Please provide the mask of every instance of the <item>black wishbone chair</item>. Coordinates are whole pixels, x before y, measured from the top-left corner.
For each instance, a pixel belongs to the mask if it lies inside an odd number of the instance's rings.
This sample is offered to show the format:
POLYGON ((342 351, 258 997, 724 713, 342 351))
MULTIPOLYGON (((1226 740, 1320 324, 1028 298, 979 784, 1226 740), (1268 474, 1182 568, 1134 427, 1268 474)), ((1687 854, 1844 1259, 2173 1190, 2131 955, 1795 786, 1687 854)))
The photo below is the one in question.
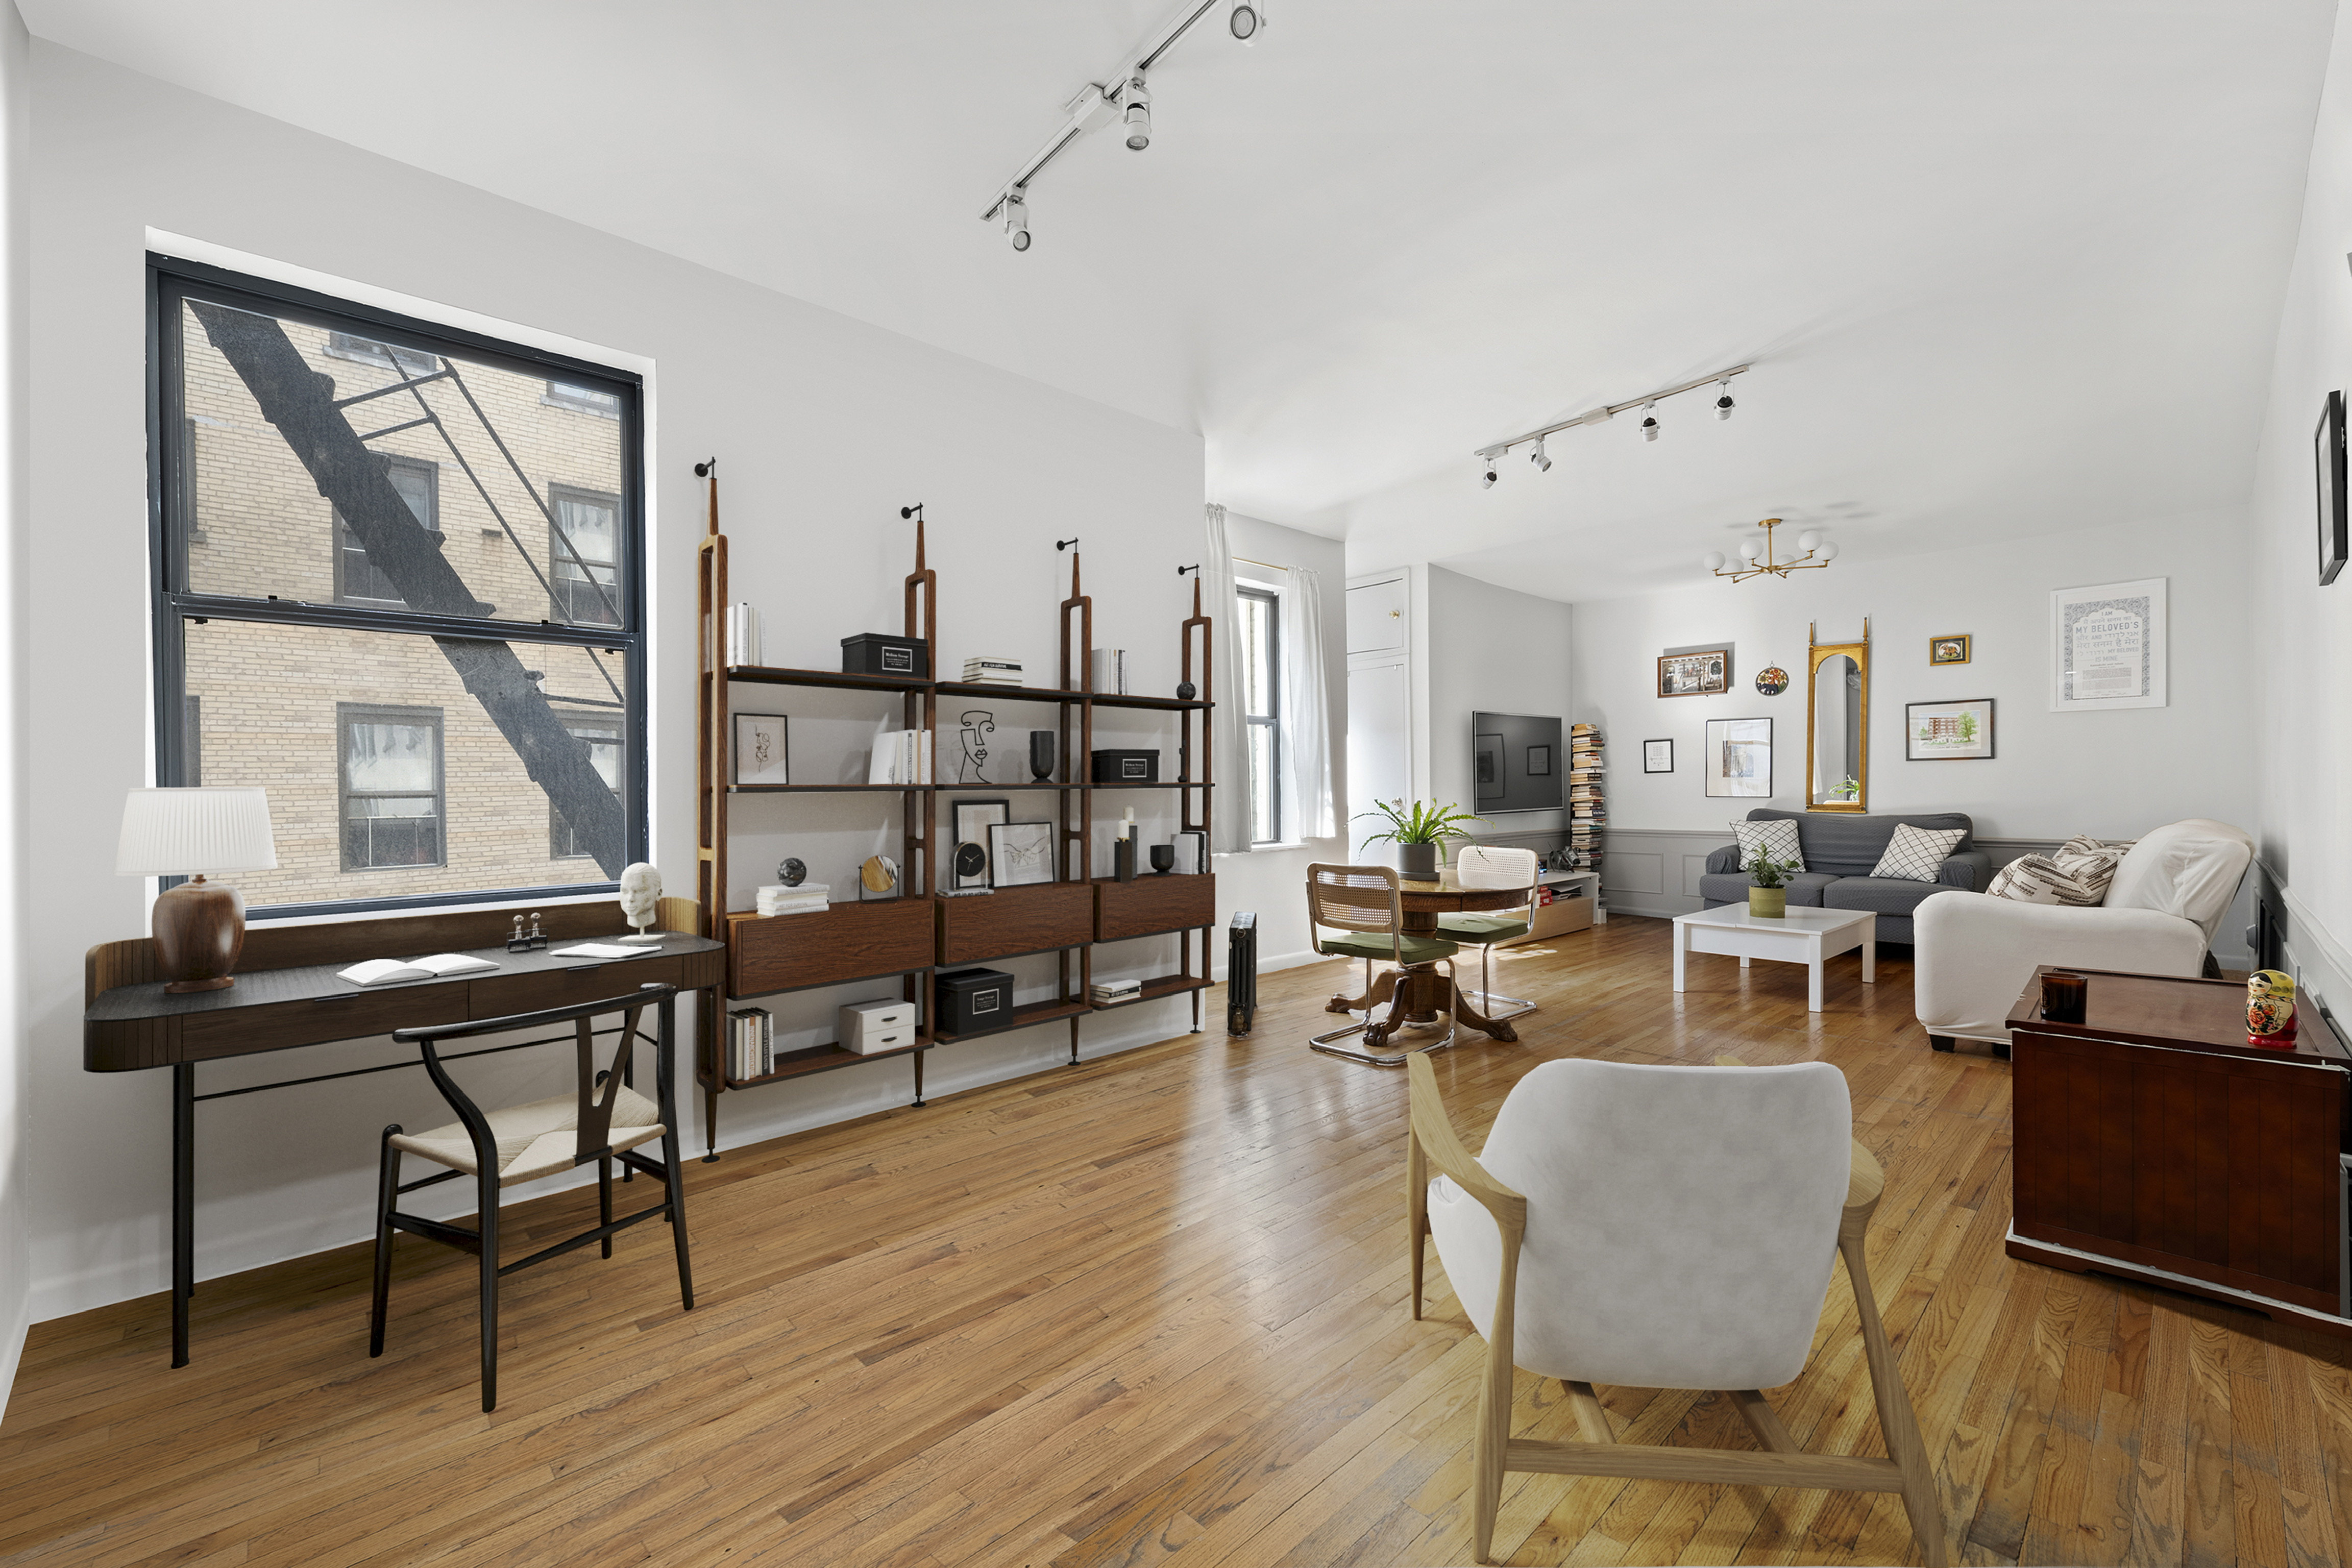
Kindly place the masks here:
POLYGON ((615 998, 499 1018, 398 1030, 394 1040, 419 1047, 429 1077, 460 1120, 416 1136, 392 1123, 383 1131, 369 1355, 383 1351, 394 1232, 401 1229, 477 1255, 480 1261, 480 1347, 482 1409, 494 1410, 497 1394, 498 1285, 502 1277, 597 1241, 609 1259, 614 1233, 656 1215, 670 1221, 684 1309, 693 1309, 673 1063, 676 985, 649 984, 615 998), (577 1092, 485 1112, 456 1084, 436 1047, 446 1041, 568 1023, 574 1025, 577 1092), (599 1226, 503 1267, 499 1263, 499 1211, 502 1188, 566 1172, 594 1160, 599 1164, 601 1219, 599 1226), (478 1225, 472 1230, 396 1210, 400 1195, 466 1175, 478 1180, 478 1225), (661 1182, 664 1199, 657 1205, 614 1220, 612 1172, 614 1160, 661 1182), (641 1013, 650 1005, 657 1014, 654 1047, 657 1104, 636 1093, 626 1082, 641 1013), (597 1069, 593 1041, 593 1016, 624 1013, 610 1064, 597 1069), (398 1178, 404 1152, 450 1168, 404 1186, 398 1178), (664 1158, 656 1163, 634 1151, 658 1138, 664 1158))

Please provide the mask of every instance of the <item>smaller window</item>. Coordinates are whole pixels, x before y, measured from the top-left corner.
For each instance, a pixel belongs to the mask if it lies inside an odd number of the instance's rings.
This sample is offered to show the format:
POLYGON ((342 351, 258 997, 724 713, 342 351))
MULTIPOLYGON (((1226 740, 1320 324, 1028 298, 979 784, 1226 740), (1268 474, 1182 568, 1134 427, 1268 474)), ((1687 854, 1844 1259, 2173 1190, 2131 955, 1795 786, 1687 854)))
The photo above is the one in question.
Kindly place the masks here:
MULTIPOLYGON (((338 512, 335 518, 337 602, 378 608, 404 609, 404 601, 384 574, 369 560, 364 545, 338 512)), ((396 490, 400 493, 421 527, 440 538, 437 515, 437 464, 421 459, 378 453, 396 490)))
POLYGON ((443 714, 441 709, 338 703, 340 809, 342 871, 385 868, 445 865, 444 824, 443 714))
POLYGON ((1284 797, 1282 781, 1280 602, 1276 591, 1244 585, 1237 589, 1242 665, 1237 696, 1243 709, 1250 750, 1253 785, 1251 804, 1253 842, 1262 844, 1281 842, 1284 797))
POLYGON ((617 394, 595 389, 579 384, 551 380, 546 383, 541 401, 543 405, 617 419, 620 414, 620 400, 617 394))
POLYGON ((622 624, 618 579, 619 497, 562 485, 550 485, 550 508, 553 521, 550 542, 550 582, 553 595, 552 619, 566 625, 616 626, 622 624))
MULTIPOLYGON (((593 764, 606 784, 618 795, 620 788, 622 724, 618 717, 565 715, 564 727, 587 747, 593 764)), ((560 809, 550 802, 551 858, 558 859, 589 858, 592 851, 564 818, 560 809)))
POLYGON ((330 356, 391 369, 396 368, 410 377, 431 374, 439 368, 436 356, 341 331, 330 331, 325 353, 330 356))

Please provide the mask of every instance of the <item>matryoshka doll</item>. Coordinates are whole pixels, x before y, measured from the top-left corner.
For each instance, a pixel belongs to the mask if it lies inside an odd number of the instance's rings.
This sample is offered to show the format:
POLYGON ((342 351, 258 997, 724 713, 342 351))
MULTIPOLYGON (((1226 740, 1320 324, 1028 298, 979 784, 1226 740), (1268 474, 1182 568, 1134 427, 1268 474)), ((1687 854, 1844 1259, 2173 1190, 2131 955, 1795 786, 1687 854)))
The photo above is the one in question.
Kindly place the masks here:
POLYGON ((2246 1016, 2249 1046, 2284 1049, 2294 1047, 2297 1030, 2295 1013, 2295 984, 2291 976, 2281 971, 2266 969, 2255 972, 2248 980, 2246 1016))

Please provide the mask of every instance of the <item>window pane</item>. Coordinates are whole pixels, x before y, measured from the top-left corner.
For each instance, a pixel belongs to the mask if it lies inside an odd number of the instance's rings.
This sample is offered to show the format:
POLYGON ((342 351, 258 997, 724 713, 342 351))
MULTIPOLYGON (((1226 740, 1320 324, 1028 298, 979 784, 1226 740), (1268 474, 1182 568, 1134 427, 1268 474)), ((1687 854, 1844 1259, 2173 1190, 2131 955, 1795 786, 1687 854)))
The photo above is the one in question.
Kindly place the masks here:
POLYGON ((214 619, 180 623, 187 683, 207 784, 267 787, 280 866, 229 878, 255 908, 341 900, 612 881, 625 863, 637 804, 621 748, 635 721, 621 705, 629 685, 625 654, 521 641, 446 639, 400 634, 214 619), (564 800, 581 803, 579 830, 559 854, 547 828, 564 800), (523 754, 539 761, 537 784, 523 754), (574 726, 602 732, 592 743, 574 726))
POLYGON ((590 494, 558 487, 551 494, 558 534, 551 542, 551 574, 553 588, 553 618, 573 625, 618 625, 618 575, 615 567, 619 526, 617 496, 590 494))
POLYGON ((1272 707, 1271 625, 1273 605, 1270 600, 1244 593, 1238 598, 1241 668, 1237 679, 1238 695, 1245 715, 1255 717, 1271 716, 1272 707))
POLYGON ((547 380, 476 360, 383 344, 300 321, 188 298, 175 320, 186 430, 194 433, 175 492, 173 536, 189 591, 322 604, 336 602, 534 622, 568 594, 583 595, 593 613, 564 618, 621 625, 618 541, 624 426, 549 403, 547 380), (602 599, 581 580, 566 590, 550 581, 551 494, 560 487, 604 500, 604 516, 584 505, 579 526, 599 541, 602 599), (385 464, 375 471, 334 459, 358 449, 330 440, 304 464, 271 417, 325 419, 346 427, 385 464), (400 383, 413 376, 441 376, 409 388, 400 383))
POLYGON ((1254 842, 1265 843, 1279 838, 1276 802, 1277 758, 1276 737, 1273 724, 1253 723, 1248 726, 1253 773, 1252 822, 1254 842))

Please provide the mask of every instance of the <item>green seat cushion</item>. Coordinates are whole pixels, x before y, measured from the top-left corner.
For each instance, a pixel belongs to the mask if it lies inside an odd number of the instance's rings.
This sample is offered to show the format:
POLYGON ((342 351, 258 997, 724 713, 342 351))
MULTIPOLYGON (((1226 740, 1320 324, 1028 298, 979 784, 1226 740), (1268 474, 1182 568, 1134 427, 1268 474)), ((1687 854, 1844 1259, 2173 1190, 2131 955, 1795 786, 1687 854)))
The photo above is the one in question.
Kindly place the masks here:
POLYGON ((1511 941, 1527 935, 1530 929, 1529 921, 1523 920, 1470 914, 1441 916, 1438 923, 1441 935, 1453 941, 1482 945, 1511 941))
MULTIPOLYGON (((1318 946, 1325 954, 1391 961, 1396 956, 1396 946, 1386 933, 1361 932, 1322 938, 1318 946)), ((1458 950, 1456 943, 1445 940, 1408 935, 1402 938, 1402 959, 1407 963, 1431 963, 1454 955, 1458 950)))

